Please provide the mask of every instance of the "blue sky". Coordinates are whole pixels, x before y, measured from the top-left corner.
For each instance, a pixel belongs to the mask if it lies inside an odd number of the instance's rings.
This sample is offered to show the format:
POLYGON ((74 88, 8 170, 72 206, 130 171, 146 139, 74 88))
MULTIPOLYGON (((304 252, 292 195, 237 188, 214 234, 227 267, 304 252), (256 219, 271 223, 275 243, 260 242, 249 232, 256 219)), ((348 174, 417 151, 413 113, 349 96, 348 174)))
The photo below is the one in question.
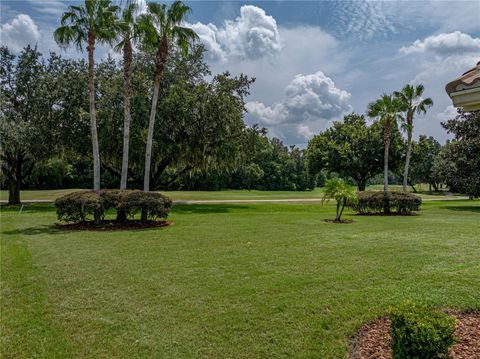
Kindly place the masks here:
MULTIPOLYGON (((257 79, 248 98, 246 121, 250 124, 257 123, 268 128, 271 135, 279 137, 286 143, 304 146, 312 135, 324 129, 348 112, 364 113, 368 104, 384 92, 399 90, 406 83, 423 83, 426 88, 426 95, 432 97, 435 103, 426 116, 417 118, 415 133, 432 135, 442 142, 448 138, 440 124, 455 112, 444 90, 445 84, 473 66, 480 60, 480 1, 357 1, 256 1, 252 2, 192 1, 187 3, 194 9, 187 21, 199 34, 208 51, 207 59, 214 73, 229 70, 234 74, 242 72, 257 79)), ((52 38, 52 31, 57 25, 61 14, 72 1, 50 0, 25 0, 7 1, 1 0, 1 42, 16 51, 28 43, 36 43, 42 51, 59 50, 52 38)), ((107 48, 98 48, 98 57, 106 56, 111 50, 107 48)), ((67 56, 83 56, 72 49, 66 52, 67 56)))

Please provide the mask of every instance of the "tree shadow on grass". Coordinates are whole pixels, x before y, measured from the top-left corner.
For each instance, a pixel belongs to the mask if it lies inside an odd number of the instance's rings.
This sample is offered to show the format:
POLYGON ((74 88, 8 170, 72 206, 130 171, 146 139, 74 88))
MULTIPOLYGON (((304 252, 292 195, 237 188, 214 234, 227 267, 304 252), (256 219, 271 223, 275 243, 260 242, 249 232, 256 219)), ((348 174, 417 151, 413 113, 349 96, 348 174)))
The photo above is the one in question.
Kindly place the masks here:
POLYGON ((66 231, 61 229, 55 228, 54 225, 40 225, 42 226, 24 228, 4 231, 0 233, 7 235, 41 235, 46 234, 55 235, 59 234, 66 233, 66 231))
POLYGON ((471 212, 480 213, 480 205, 478 206, 443 206, 440 208, 444 209, 456 211, 464 211, 471 212))
POLYGON ((246 210, 253 210, 251 206, 238 204, 175 204, 172 208, 172 213, 185 214, 207 214, 224 213, 228 213, 233 211, 246 210))

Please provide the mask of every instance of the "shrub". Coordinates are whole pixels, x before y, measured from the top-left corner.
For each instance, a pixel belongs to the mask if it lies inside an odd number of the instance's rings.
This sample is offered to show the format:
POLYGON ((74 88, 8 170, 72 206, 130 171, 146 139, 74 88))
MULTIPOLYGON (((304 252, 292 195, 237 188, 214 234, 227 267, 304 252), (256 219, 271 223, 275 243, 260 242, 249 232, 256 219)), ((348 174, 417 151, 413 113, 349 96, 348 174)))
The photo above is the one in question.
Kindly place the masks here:
POLYGON ((131 191, 126 190, 112 189, 111 189, 105 189, 100 191, 100 196, 103 200, 105 209, 116 208, 120 202, 122 196, 131 191))
POLYGON ((145 192, 138 190, 131 191, 127 191, 124 195, 122 195, 116 210, 124 211, 128 216, 132 217, 139 212, 141 213, 141 222, 145 223, 148 219, 167 218, 169 212, 172 204, 171 200, 167 197, 159 193, 151 192, 145 192))
POLYGON ((100 195, 104 201, 105 211, 111 208, 115 208, 116 212, 117 212, 116 221, 121 223, 126 222, 127 218, 126 212, 118 207, 122 197, 126 194, 130 192, 129 190, 109 189, 105 189, 100 191, 100 195))
POLYGON ((105 210, 104 201, 100 195, 92 191, 82 191, 69 194, 56 199, 55 203, 56 211, 58 219, 67 222, 86 222, 89 216, 93 216, 95 223, 99 223, 103 219, 105 210))
POLYGON ((422 202, 421 198, 410 193, 406 192, 399 192, 391 191, 393 192, 373 191, 358 192, 358 201, 350 206, 353 208, 359 213, 363 214, 370 213, 388 213, 393 212, 401 214, 409 214, 413 211, 418 211, 422 202))
POLYGON ((454 342, 455 318, 451 317, 444 313, 431 310, 424 306, 407 301, 391 311, 391 330, 393 359, 421 359, 426 358, 433 359, 448 358, 448 349, 454 342))

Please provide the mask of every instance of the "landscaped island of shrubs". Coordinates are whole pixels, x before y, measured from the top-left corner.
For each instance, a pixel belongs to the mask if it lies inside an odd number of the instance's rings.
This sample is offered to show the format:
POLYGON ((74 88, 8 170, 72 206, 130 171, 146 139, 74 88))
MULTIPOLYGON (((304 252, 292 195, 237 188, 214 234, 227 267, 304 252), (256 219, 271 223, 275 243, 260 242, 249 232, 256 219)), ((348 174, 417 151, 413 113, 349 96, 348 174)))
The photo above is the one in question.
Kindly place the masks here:
POLYGON ((159 193, 153 192, 146 192, 138 190, 103 190, 98 193, 93 191, 82 191, 69 194, 59 198, 55 201, 55 205, 58 219, 65 222, 71 222, 84 225, 88 224, 96 226, 106 223, 105 218, 107 211, 114 209, 116 212, 116 217, 114 221, 107 221, 122 225, 131 222, 139 223, 143 225, 162 219, 166 219, 171 208, 172 202, 169 198, 159 193))

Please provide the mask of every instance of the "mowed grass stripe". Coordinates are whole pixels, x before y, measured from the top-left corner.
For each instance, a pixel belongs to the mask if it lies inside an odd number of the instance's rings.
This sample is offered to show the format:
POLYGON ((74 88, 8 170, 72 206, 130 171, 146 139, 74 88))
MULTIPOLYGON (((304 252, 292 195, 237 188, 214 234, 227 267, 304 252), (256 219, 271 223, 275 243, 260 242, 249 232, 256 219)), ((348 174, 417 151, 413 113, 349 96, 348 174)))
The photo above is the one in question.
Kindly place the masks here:
MULTIPOLYGON (((21 234, 12 234, 8 235, 2 234, 1 239, 1 327, 1 358, 68 358, 71 354, 71 348, 66 336, 54 315, 54 311, 47 298, 44 286, 45 282, 40 270, 33 261, 28 247, 28 238, 21 234)), ((11 215, 2 216, 1 226, 3 231, 9 231, 22 223, 23 218, 19 220, 17 215, 14 221, 11 215)))

